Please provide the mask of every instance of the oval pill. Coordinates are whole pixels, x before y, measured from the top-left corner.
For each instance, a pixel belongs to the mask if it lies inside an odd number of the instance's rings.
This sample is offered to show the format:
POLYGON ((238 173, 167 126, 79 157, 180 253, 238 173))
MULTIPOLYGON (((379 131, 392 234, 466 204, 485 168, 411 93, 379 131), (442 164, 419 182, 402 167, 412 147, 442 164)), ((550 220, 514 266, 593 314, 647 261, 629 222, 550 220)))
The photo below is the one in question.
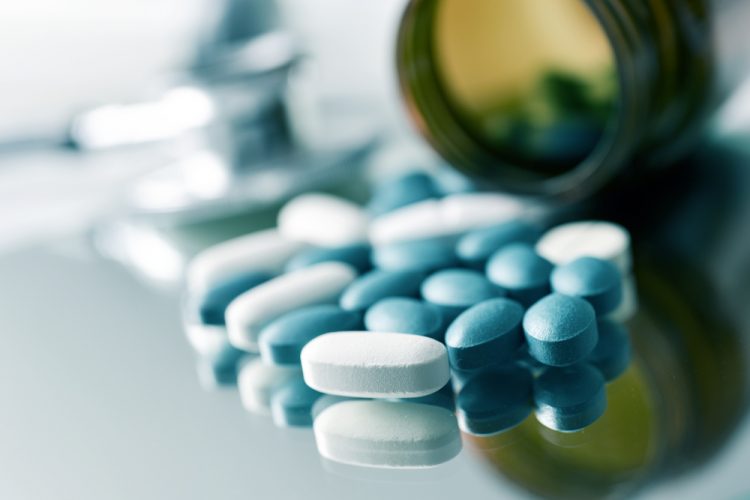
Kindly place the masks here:
POLYGON ((280 233, 291 240, 304 242, 321 247, 337 247, 366 242, 369 224, 369 217, 363 209, 354 203, 339 197, 320 193, 310 193, 301 195, 289 201, 280 211, 278 217, 278 228, 280 233))
POLYGON ((616 322, 607 319, 603 319, 598 322, 597 326, 599 337, 598 343, 586 360, 589 363, 600 371, 604 377, 606 381, 611 381, 617 378, 626 370, 629 365, 631 357, 631 345, 629 336, 626 328, 622 325, 616 322))
POLYGON ((301 356, 302 367, 305 381, 311 388, 327 394, 357 397, 392 398, 410 398, 424 396, 440 390, 448 381, 451 375, 444 345, 431 338, 409 334, 380 332, 376 333, 361 331, 324 334, 314 339, 303 348, 301 356))
POLYGON ((365 329, 376 332, 395 332, 421 335, 438 339, 442 338, 443 320, 440 310, 435 306, 413 298, 396 298, 383 299, 372 306, 367 310, 364 319, 365 329))
POLYGON ((258 350, 257 340, 261 330, 270 322, 285 313, 304 306, 337 302, 341 293, 357 276, 356 270, 349 265, 337 262, 326 262, 279 276, 244 293, 231 302, 226 311, 226 322, 230 342, 237 348, 253 352, 258 350))
POLYGON ((264 362, 271 364, 299 364, 301 351, 305 344, 314 338, 325 333, 340 331, 355 330, 361 327, 361 319, 359 314, 343 310, 337 306, 325 304, 303 307, 286 313, 269 323, 261 332, 259 336, 259 351, 264 362))
POLYGON ((514 358, 523 342, 522 322, 525 310, 518 302, 504 298, 497 298, 480 302, 460 314, 450 325, 445 336, 445 341, 451 366, 458 370, 473 370, 505 362, 514 358))
POLYGON ((482 266, 492 254, 506 245, 519 242, 533 244, 539 238, 541 231, 537 226, 520 220, 515 220, 471 231, 462 236, 458 241, 456 247, 456 253, 461 260, 474 266, 482 266))
POLYGON ((375 467, 398 468, 419 468, 435 466, 454 458, 461 450, 462 444, 455 416, 449 411, 441 407, 408 402, 380 401, 347 401, 328 407, 314 420, 314 434, 319 453, 327 459, 346 464, 375 467))
POLYGON ((535 414, 538 421, 543 425, 551 429, 563 432, 571 432, 579 430, 593 423, 605 412, 607 404, 604 379, 599 371, 587 364, 583 363, 577 365, 563 368, 549 368, 534 381, 533 388, 534 403, 536 407, 535 414))
POLYGON ((371 255, 371 247, 367 244, 356 244, 347 246, 328 248, 311 248, 300 252, 289 260, 285 268, 287 272, 296 270, 324 262, 340 262, 348 264, 355 268, 360 274, 368 271, 372 268, 371 255))
POLYGON ((273 392, 289 381, 299 376, 301 372, 298 366, 290 366, 268 365, 262 362, 260 358, 252 358, 243 364, 239 371, 237 379, 238 389, 243 407, 249 412, 261 415, 271 415, 271 400, 273 392))
POLYGON ((483 301, 505 295, 504 290, 490 282, 484 275, 474 270, 454 268, 441 270, 428 277, 421 285, 421 295, 427 302, 439 306, 443 312, 445 318, 449 321, 455 318, 459 314, 473 305, 483 301))
POLYGON ((424 277, 424 273, 419 271, 396 271, 374 270, 359 277, 343 291, 339 304, 343 309, 355 311, 367 309, 379 300, 390 297, 416 297, 419 292, 419 288, 424 277))
POLYGON ((449 234, 443 222, 439 200, 425 200, 392 211, 374 218, 371 223, 369 231, 369 241, 376 246, 385 245, 399 242, 430 238, 441 237, 449 234))
POLYGON ((604 315, 613 311, 619 306, 622 300, 622 291, 623 285, 620 273, 615 265, 607 261, 591 257, 582 257, 566 264, 559 266, 552 272, 550 279, 552 289, 557 293, 579 297, 590 303, 598 315, 604 315))
POLYGON ((594 257, 609 261, 616 265, 623 275, 628 274, 632 266, 630 235, 624 227, 610 222, 598 221, 580 221, 560 225, 549 230, 537 241, 536 250, 540 255, 556 265, 562 265, 585 256, 594 257))
POLYGON ((539 362, 552 366, 564 366, 573 364, 586 358, 594 348, 598 340, 595 312, 590 304, 583 299, 559 294, 552 294, 543 298, 528 309, 523 317, 523 328, 530 355, 539 362))
POLYGON ((233 277, 217 283, 209 288, 198 289, 189 293, 185 303, 184 313, 191 322, 198 322, 210 325, 225 325, 225 312, 227 307, 236 297, 273 277, 270 273, 259 271, 250 271, 239 273, 233 277))
POLYGON ((271 399, 271 412, 274 424, 278 427, 311 427, 313 420, 312 409, 317 400, 323 395, 305 384, 302 376, 297 376, 279 387, 273 393, 271 399))
POLYGON ((455 253, 453 240, 444 238, 425 239, 406 241, 376 246, 373 251, 373 263, 381 269, 399 271, 409 270, 426 272, 452 266, 458 263, 455 253))
POLYGON ((518 301, 523 305, 527 307, 548 294, 550 290, 549 281, 553 267, 551 263, 537 254, 531 245, 524 243, 514 243, 505 246, 492 255, 487 264, 486 273, 489 280, 505 289, 509 297, 518 301))

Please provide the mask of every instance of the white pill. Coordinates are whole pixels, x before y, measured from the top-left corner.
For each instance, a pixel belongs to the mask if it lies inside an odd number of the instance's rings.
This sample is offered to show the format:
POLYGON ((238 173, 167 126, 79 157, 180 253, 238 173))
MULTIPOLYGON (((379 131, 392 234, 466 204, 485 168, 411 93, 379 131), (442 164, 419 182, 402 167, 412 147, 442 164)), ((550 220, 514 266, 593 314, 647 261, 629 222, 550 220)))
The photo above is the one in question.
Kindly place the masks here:
POLYGON ((210 247, 196 255, 189 264, 187 272, 187 285, 190 290, 207 290, 239 273, 251 271, 259 271, 273 273, 281 272, 287 260, 305 246, 301 243, 293 241, 283 237, 276 229, 268 229, 232 239, 210 247))
POLYGON ((428 337, 401 333, 365 332, 331 332, 314 339, 302 349, 301 362, 305 381, 311 388, 324 393, 343 396, 385 398, 408 398, 425 396, 441 389, 451 379, 446 348, 442 343, 428 337))
POLYGON ((441 200, 444 223, 456 233, 462 233, 475 228, 484 227, 497 224, 521 217, 525 214, 525 205, 518 198, 508 195, 493 193, 464 193, 447 196, 441 200))
POLYGON ((595 257, 609 261, 618 266, 623 275, 627 275, 630 271, 632 262, 630 247, 630 236, 626 229, 617 224, 600 221, 582 221, 561 225, 551 229, 544 234, 537 243, 536 250, 543 257, 557 265, 565 264, 584 256, 595 257))
POLYGON ((409 240, 427 238, 440 235, 445 235, 445 229, 442 218, 440 200, 425 200, 389 212, 374 219, 370 225, 369 238, 373 245, 381 245, 409 240))
POLYGON ((290 239, 324 247, 336 247, 354 244, 366 241, 369 224, 369 218, 364 209, 349 201, 338 197, 324 194, 313 193, 299 196, 288 202, 281 210, 278 217, 278 227, 280 232, 290 239))
POLYGON ((257 353, 258 347, 257 341, 261 330, 271 321, 283 314, 304 306, 337 302, 340 294, 357 276, 357 271, 350 265, 338 262, 325 262, 284 274, 270 280, 242 294, 230 303, 226 311, 226 324, 230 343, 239 349, 257 353))
POLYGON ((379 401, 345 401, 326 408, 314 421, 314 432, 318 451, 323 457, 336 462, 362 466, 392 468, 418 468, 435 466, 448 461, 458 455, 462 447, 461 438, 456 419, 452 412, 442 407, 409 402, 379 401))
POLYGON ((244 363, 239 372, 237 379, 237 384, 242 404, 247 411, 261 415, 271 415, 271 399, 274 391, 299 375, 300 371, 299 367, 293 366, 269 365, 262 363, 261 358, 253 358, 244 363))

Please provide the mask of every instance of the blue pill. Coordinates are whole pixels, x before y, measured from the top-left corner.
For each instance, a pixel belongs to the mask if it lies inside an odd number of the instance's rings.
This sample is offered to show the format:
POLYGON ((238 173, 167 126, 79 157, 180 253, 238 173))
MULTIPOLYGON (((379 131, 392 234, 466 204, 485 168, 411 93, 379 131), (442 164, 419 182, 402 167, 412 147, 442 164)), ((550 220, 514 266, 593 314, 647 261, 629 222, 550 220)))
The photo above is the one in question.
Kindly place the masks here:
POLYGON ((456 247, 456 253, 461 260, 475 267, 481 267, 494 252, 511 243, 524 243, 533 244, 541 236, 541 228, 526 222, 516 220, 497 225, 478 229, 468 232, 458 240, 456 247))
POLYGON ((563 368, 549 368, 533 382, 533 395, 536 408, 535 414, 538 421, 543 425, 551 429, 563 432, 572 432, 582 429, 597 420, 604 412, 607 406, 606 397, 605 382, 601 373, 585 362, 577 365, 563 368))
POLYGON ((505 295, 505 291, 492 283, 482 274, 474 270, 454 268, 455 269, 446 269, 437 272, 428 277, 421 285, 421 295, 427 301, 440 307, 443 312, 444 320, 451 321, 457 317, 461 312, 478 303, 488 299, 500 297, 505 295))
POLYGON ((193 323, 201 323, 209 325, 225 325, 225 312, 228 305, 239 295, 259 285, 273 277, 273 275, 264 272, 252 271, 236 275, 212 288, 189 295, 185 302, 184 313, 187 321, 193 323))
POLYGON ((423 172, 411 172, 393 179, 380 183, 376 188, 367 206, 368 211, 374 216, 378 216, 405 206, 429 199, 438 198, 440 194, 431 176, 423 172))
POLYGON ((367 309, 379 300, 390 297, 416 297, 419 293, 419 288, 424 278, 424 273, 417 271, 394 271, 374 270, 358 278, 347 287, 342 294, 339 302, 341 307, 346 310, 356 311, 367 309))
POLYGON ((480 372, 466 382, 456 398, 457 415, 460 428, 465 432, 475 435, 489 435, 505 431, 523 422, 532 411, 532 391, 533 377, 529 371, 516 365, 493 369, 480 372))
POLYGON ((460 314, 450 325, 445 336, 445 341, 451 366, 459 370, 471 370, 506 362, 514 358, 523 342, 522 322, 525 310, 518 302, 504 298, 497 298, 480 302, 460 314))
POLYGON ((598 340, 595 314, 591 305, 583 299, 559 294, 552 294, 543 298, 528 309, 523 320, 523 327, 529 352, 532 357, 543 364, 553 366, 567 366, 585 359, 595 347, 598 340))
POLYGON ((597 345, 588 357, 586 361, 598 369, 602 374, 607 382, 615 379, 625 371, 629 365, 631 357, 631 345, 629 336, 627 330, 622 324, 607 319, 603 319, 598 322, 597 326, 599 338, 597 345))
POLYGON ((398 242, 376 246, 373 250, 373 263, 380 269, 401 271, 405 270, 422 271, 431 271, 456 265, 458 261, 454 249, 454 241, 450 238, 428 238, 422 239, 398 242))
POLYGON ((233 365, 218 365, 208 360, 198 358, 196 366, 198 374, 199 382, 202 388, 209 391, 235 386, 237 378, 238 368, 237 364, 233 365))
POLYGON ((313 416, 312 409, 317 400, 323 395, 306 385, 302 376, 300 376, 289 381, 273 392, 271 399, 271 413, 275 425, 279 427, 311 427, 313 420, 313 416))
POLYGON ((378 332, 387 332, 406 333, 426 336, 438 339, 442 339, 443 325, 443 319, 440 309, 433 305, 417 299, 394 297, 381 300, 369 308, 364 317, 364 323, 367 330, 378 332))
POLYGON ((551 275, 551 282, 552 290, 558 293, 583 298, 591 304, 598 315, 603 315, 613 311, 622 302, 622 278, 620 272, 616 266, 610 262, 592 257, 581 257, 567 264, 555 268, 551 275))
POLYGON ((507 290, 508 296, 515 299, 526 307, 531 305, 550 292, 549 281, 553 266, 550 262, 538 255, 532 246, 526 243, 514 243, 505 246, 493 254, 488 261, 486 271, 489 280, 507 290))
POLYGON ((274 320, 262 329, 259 336, 259 350, 263 361, 270 364, 287 365, 300 364, 300 354, 303 347, 314 338, 325 333, 340 331, 359 330, 361 326, 361 319, 358 313, 344 310, 334 305, 315 305, 301 308, 285 314, 274 320))
POLYGON ((371 247, 365 243, 331 248, 312 248, 301 252, 290 259, 285 267, 287 272, 307 267, 324 262, 341 262, 349 264, 361 273, 366 272, 371 269, 371 247))
POLYGON ((455 395, 451 384, 447 383, 443 388, 436 392, 426 396, 416 398, 400 399, 402 401, 417 403, 441 407, 453 412, 455 409, 455 395))

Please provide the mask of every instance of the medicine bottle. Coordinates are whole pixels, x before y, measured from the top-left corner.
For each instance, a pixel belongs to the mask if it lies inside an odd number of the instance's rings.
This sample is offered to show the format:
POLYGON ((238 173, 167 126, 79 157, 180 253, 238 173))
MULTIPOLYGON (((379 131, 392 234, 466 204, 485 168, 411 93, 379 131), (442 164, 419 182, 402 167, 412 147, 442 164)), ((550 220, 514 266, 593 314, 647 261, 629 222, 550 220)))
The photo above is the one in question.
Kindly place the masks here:
POLYGON ((672 163, 691 146, 713 110, 750 74, 750 36, 747 30, 750 2, 744 0, 410 0, 401 20, 397 41, 396 56, 401 89, 409 114, 421 133, 450 164, 469 175, 488 182, 493 188, 522 194, 574 198, 589 194, 618 176, 672 163))

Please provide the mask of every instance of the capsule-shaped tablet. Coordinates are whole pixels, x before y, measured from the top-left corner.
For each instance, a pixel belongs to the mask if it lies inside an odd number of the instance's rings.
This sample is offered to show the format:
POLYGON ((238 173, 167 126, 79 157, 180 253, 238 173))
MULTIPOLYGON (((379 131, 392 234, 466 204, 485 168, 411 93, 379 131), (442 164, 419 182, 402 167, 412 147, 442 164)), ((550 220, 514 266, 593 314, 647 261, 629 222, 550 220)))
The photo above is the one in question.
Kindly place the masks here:
POLYGON ((474 435, 490 435, 505 431, 523 422, 532 412, 532 375, 528 370, 516 365, 510 366, 483 371, 466 381, 456 399, 458 422, 462 431, 474 435))
POLYGON ((395 297, 381 300, 368 309, 364 318, 365 328, 370 331, 379 332, 395 332, 421 335, 441 340, 443 331, 443 318, 440 310, 435 306, 413 298, 401 298, 395 297))
POLYGON ((458 370, 474 370, 506 362, 514 358, 523 341, 522 322, 525 311, 520 304, 512 300, 504 298, 495 298, 478 303, 460 314, 450 325, 444 337, 451 367, 458 370))
POLYGON ((424 172, 410 172, 378 184, 367 206, 368 212, 373 215, 381 215, 418 202, 439 197, 440 195, 431 176, 424 172))
POLYGON ((249 412, 260 415, 271 415, 271 399, 273 392, 289 381, 299 376, 301 372, 298 366, 268 365, 262 362, 260 358, 252 358, 245 362, 240 369, 237 380, 238 389, 243 407, 249 412))
POLYGON ((419 271, 397 271, 373 270, 357 279, 345 289, 341 296, 339 304, 344 310, 358 311, 367 309, 379 300, 390 297, 416 297, 419 293, 419 288, 424 277, 424 273, 419 271))
POLYGON ((524 203, 514 196, 497 193, 463 193, 447 196, 441 200, 441 206, 443 222, 455 234, 461 234, 474 229, 498 224, 523 217, 526 211, 524 203))
POLYGON ((225 312, 228 305, 239 295, 272 278, 270 273, 259 271, 249 271, 240 273, 207 289, 198 289, 189 293, 185 301, 184 314, 186 320, 192 323, 200 323, 210 325, 225 325, 225 312))
POLYGON ((326 408, 314 421, 314 432, 318 451, 323 457, 336 462, 360 466, 394 468, 421 468, 435 466, 454 458, 461 450, 462 444, 455 416, 449 411, 440 407, 409 402, 379 401, 346 401, 326 408))
POLYGON ((488 261, 486 271, 489 280, 505 289, 509 297, 513 298, 526 307, 532 304, 549 293, 550 289, 549 282, 553 267, 551 263, 537 254, 531 245, 524 243, 513 243, 502 248, 493 254, 488 261))
POLYGON ((433 238, 405 241, 376 246, 373 250, 373 263, 381 269, 395 271, 420 271, 427 272, 456 265, 458 261, 454 249, 454 240, 445 238, 433 238))
POLYGON ((344 310, 335 305, 327 304, 302 307, 284 314, 269 323, 261 332, 259 336, 259 351, 264 362, 271 364, 284 364, 299 365, 301 350, 309 341, 318 336, 330 332, 354 330, 361 328, 361 319, 360 314, 344 310))
POLYGON ((370 224, 369 233, 369 240, 374 246, 378 246, 411 240, 441 237, 452 234, 449 229, 444 226, 442 216, 440 200, 425 200, 392 211, 374 218, 370 224))
POLYGON ((313 421, 312 408, 315 403, 322 395, 322 394, 308 387, 301 376, 297 376, 276 389, 271 396, 271 412, 274 424, 278 427, 311 427, 313 421))
POLYGON ((286 271, 289 272, 324 262, 342 262, 350 265, 360 273, 368 272, 372 267, 371 258, 371 247, 367 244, 356 244, 347 246, 328 248, 311 248, 300 252, 289 260, 286 266, 286 271))
POLYGON ((314 339, 303 348, 301 356, 302 367, 305 381, 311 388, 327 394, 356 397, 391 398, 411 398, 424 396, 440 390, 450 379, 450 371, 445 346, 432 338, 408 334, 380 332, 376 333, 361 331, 324 334, 314 339))
POLYGON ((458 241, 456 247, 456 253, 461 260, 475 267, 482 267, 492 254, 511 243, 521 243, 534 244, 541 234, 539 227, 528 222, 516 220, 506 222, 471 231, 462 236, 458 241))
POLYGON ((537 302, 526 311, 522 322, 529 353, 532 357, 543 364, 553 366, 566 366, 584 360, 594 348, 598 340, 595 312, 589 303, 580 298, 558 294, 551 294, 537 302))
POLYGON ((439 307, 442 311, 446 321, 451 321, 468 308, 482 301, 503 296, 505 295, 505 291, 492 283, 481 273, 473 270, 455 268, 441 270, 428 277, 421 285, 421 295, 426 301, 439 307))
POLYGON ((621 226, 610 222, 596 221, 582 221, 564 224, 553 228, 546 232, 537 242, 536 249, 540 255, 556 265, 563 265, 585 256, 594 257, 609 261, 616 265, 622 274, 626 275, 630 272, 632 264, 630 245, 630 236, 627 230, 621 226))
POLYGON ((553 291, 558 293, 582 298, 591 304, 597 315, 605 315, 615 310, 620 304, 622 300, 622 279, 619 271, 615 265, 607 261, 592 257, 582 257, 566 264, 559 266, 552 272, 550 280, 553 291))
POLYGON ((582 363, 577 365, 563 368, 549 368, 534 381, 533 388, 534 403, 536 407, 535 414, 538 421, 548 428, 562 432, 572 432, 582 429, 596 421, 605 412, 607 404, 604 378, 599 371, 587 364, 582 363))
POLYGON ((622 324, 606 319, 599 320, 597 326, 599 337, 597 345, 587 358, 586 361, 599 370, 608 382, 613 380, 620 376, 627 368, 630 362, 631 356, 631 345, 629 336, 627 330, 622 324))
POLYGON ((188 266, 186 273, 187 288, 192 292, 199 290, 209 290, 220 284, 231 280, 241 273, 258 272, 276 274, 282 271, 288 259, 304 247, 302 243, 290 240, 284 237, 275 229, 268 229, 225 241, 204 250, 195 256, 188 266))
POLYGON ((279 276, 250 290, 236 298, 228 307, 226 313, 226 323, 230 342, 237 348, 251 352, 256 352, 258 348, 257 341, 261 330, 269 323, 285 313, 304 306, 337 302, 341 293, 357 276, 356 270, 347 264, 335 262, 326 262, 279 276))
POLYGON ((288 202, 279 212, 278 221, 279 232, 291 240, 303 242, 322 247, 337 247, 366 242, 369 223, 369 217, 361 207, 345 199, 321 193, 309 193, 297 197, 288 202))

